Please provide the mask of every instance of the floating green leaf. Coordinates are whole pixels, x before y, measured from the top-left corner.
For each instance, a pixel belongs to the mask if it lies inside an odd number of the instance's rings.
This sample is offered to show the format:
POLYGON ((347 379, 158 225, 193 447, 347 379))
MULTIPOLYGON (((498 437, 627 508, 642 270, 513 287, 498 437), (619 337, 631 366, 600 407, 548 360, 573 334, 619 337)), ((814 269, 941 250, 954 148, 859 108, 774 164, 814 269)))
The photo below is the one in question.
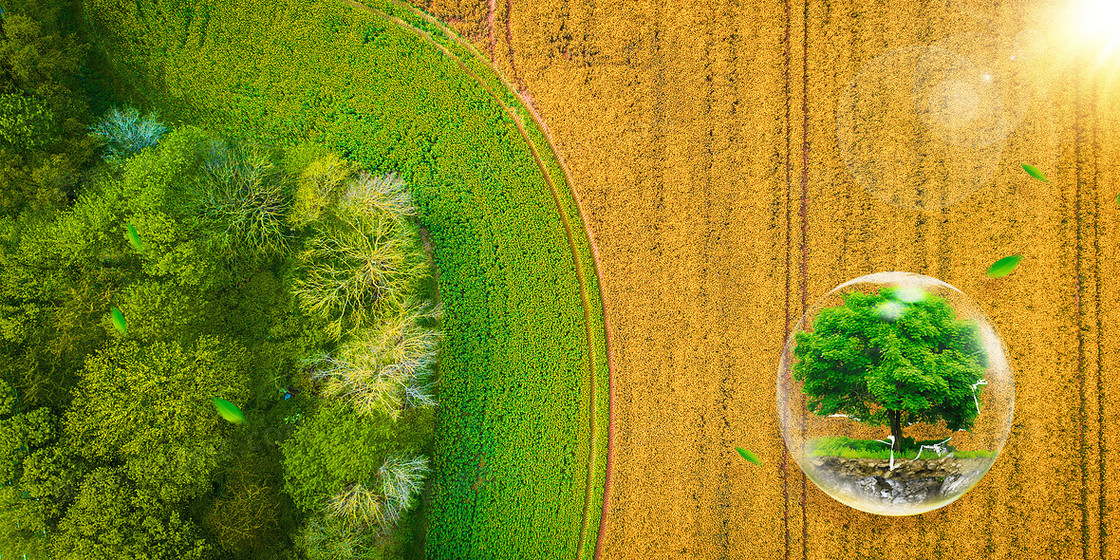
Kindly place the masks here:
POLYGON ((1016 268, 1022 258, 1022 255, 1013 255, 1001 259, 992 264, 986 274, 988 277, 995 278, 1000 278, 1006 276, 1016 268))
POLYGON ((140 238, 134 227, 130 224, 126 223, 127 235, 128 239, 130 243, 137 252, 143 253, 143 246, 140 238))
POLYGON ((751 462, 756 464, 761 465, 759 458, 755 454, 748 450, 741 448, 735 448, 743 458, 751 462))
POLYGON ((123 315, 119 309, 114 306, 110 308, 112 322, 115 328, 122 333, 126 333, 127 329, 127 324, 123 315))
POLYGON ((1049 183, 1048 179, 1044 175, 1039 169, 1033 166, 1024 163, 1022 166, 1025 171, 1030 175, 1035 178, 1043 182, 1049 183))
POLYGON ((243 424, 246 422, 244 415, 238 406, 227 400, 219 398, 212 398, 213 404, 218 413, 226 420, 235 424, 243 424))

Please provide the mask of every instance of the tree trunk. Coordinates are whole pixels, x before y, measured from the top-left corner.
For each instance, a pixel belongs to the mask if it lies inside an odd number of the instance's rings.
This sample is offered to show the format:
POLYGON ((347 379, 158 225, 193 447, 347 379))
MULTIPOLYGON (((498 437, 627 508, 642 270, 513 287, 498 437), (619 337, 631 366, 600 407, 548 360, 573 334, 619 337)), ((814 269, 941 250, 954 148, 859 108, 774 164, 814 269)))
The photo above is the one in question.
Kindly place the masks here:
POLYGON ((901 424, 901 411, 897 410, 887 410, 890 423, 891 433, 894 439, 892 448, 896 456, 901 453, 902 427, 901 424))

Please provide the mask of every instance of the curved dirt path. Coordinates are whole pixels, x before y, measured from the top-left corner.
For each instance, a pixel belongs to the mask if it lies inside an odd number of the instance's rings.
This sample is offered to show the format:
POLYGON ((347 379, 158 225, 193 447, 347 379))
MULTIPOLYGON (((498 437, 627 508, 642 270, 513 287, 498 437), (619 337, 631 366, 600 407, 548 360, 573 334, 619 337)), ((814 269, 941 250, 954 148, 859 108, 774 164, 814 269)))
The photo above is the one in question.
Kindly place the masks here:
MULTIPOLYGON (((560 195, 545 163, 519 115, 478 75, 430 34, 397 17, 353 0, 342 0, 350 7, 367 12, 416 35, 438 49, 458 64, 462 70, 484 88, 515 124, 530 150, 549 187, 561 219, 572 254, 579 283, 587 333, 590 377, 589 404, 590 436, 588 472, 578 550, 580 559, 584 557, 594 491, 595 466, 598 462, 597 441, 600 429, 597 420, 599 403, 595 371, 597 364, 594 345, 595 338, 590 321, 591 303, 570 220, 560 199, 560 195)), ((523 85, 516 88, 472 45, 437 19, 412 6, 396 0, 387 1, 412 13, 437 27, 448 37, 488 67, 508 91, 515 92, 544 136, 569 188, 592 256, 592 264, 598 283, 600 304, 603 297, 602 278, 598 250, 588 224, 584 207, 574 188, 568 168, 557 154, 549 132, 523 85)), ((613 372, 615 368, 611 347, 611 329, 604 305, 602 310, 607 364, 608 399, 607 453, 604 476, 603 499, 594 557, 599 558, 603 549, 612 478, 613 456, 615 432, 613 372)), ((493 9, 488 16, 492 35, 493 9)))

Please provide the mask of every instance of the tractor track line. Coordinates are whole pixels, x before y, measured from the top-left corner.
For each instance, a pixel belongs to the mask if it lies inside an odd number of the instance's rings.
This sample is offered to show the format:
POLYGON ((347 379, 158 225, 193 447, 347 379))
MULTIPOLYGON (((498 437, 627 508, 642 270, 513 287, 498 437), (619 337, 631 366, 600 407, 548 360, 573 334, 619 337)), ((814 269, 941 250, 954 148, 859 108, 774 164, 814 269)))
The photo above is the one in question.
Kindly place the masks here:
POLYGON ((1098 411, 1098 485, 1100 489, 1098 496, 1099 525, 1098 530, 1100 560, 1106 560, 1108 547, 1108 524, 1103 520, 1107 509, 1106 463, 1105 414, 1105 389, 1102 377, 1101 356, 1104 355, 1103 338, 1103 326, 1101 310, 1101 274, 1099 172, 1100 150, 1098 140, 1098 134, 1100 126, 1100 115, 1097 104, 1100 93, 1098 77, 1094 75, 1091 102, 1093 119, 1092 136, 1092 150, 1094 161, 1093 190, 1095 194, 1094 229, 1095 298, 1096 320, 1096 358, 1098 362, 1096 372, 1097 376, 1096 383, 1098 411))
MULTIPOLYGON (((785 28, 782 41, 784 49, 784 70, 785 126, 786 148, 785 177, 786 181, 785 198, 785 226, 785 312, 784 329, 781 340, 784 347, 790 326, 790 316, 789 307, 790 303, 791 225, 791 198, 792 176, 790 152, 790 138, 792 134, 790 128, 790 72, 791 56, 790 49, 791 19, 790 0, 784 1, 785 28)), ((789 560, 790 544, 789 521, 789 488, 788 473, 790 456, 783 441, 779 471, 782 482, 783 510, 784 560, 789 560)))
MULTIPOLYGON (((511 74, 512 78, 517 83, 517 87, 516 91, 520 94, 524 94, 527 90, 523 82, 517 69, 512 38, 512 0, 506 0, 506 18, 504 23, 511 74)), ((550 149, 552 143, 549 137, 550 149)), ((497 73, 496 67, 494 70, 497 73)))
POLYGON ((497 0, 488 0, 487 27, 488 25, 488 42, 487 46, 491 61, 494 59, 494 52, 496 44, 495 29, 495 20, 497 8, 497 0))
MULTIPOLYGON (((421 37, 457 63, 460 68, 484 88, 513 121, 528 145, 541 172, 549 186, 565 229, 579 281, 588 341, 588 351, 591 376, 590 397, 590 437, 587 485, 577 558, 582 558, 589 521, 590 505, 597 459, 595 442, 598 438, 598 426, 596 420, 598 410, 596 394, 594 348, 586 283, 568 216, 559 199, 559 193, 535 145, 529 136, 520 118, 476 73, 429 34, 396 17, 360 3, 355 0, 343 0, 347 5, 371 14, 421 37)), ((599 558, 610 493, 614 435, 613 378, 614 364, 610 346, 610 328, 603 306, 604 333, 608 370, 608 444, 604 488, 604 504, 594 558, 599 558)), ((573 196, 592 255, 592 265, 599 282, 600 301, 602 302, 602 279, 597 248, 590 233, 584 208, 572 185, 568 169, 553 149, 554 155, 573 196)), ((514 89, 501 75, 492 63, 487 63, 478 51, 433 17, 397 0, 390 0, 401 8, 406 9, 434 25, 488 66, 508 89, 514 89)), ((552 141, 542 120, 523 90, 519 95, 552 148, 552 141)), ((509 26, 507 20, 507 39, 509 26)))
MULTIPOLYGON (((808 0, 804 0, 803 9, 803 43, 802 64, 803 68, 802 91, 802 165, 800 202, 801 236, 800 240, 801 250, 800 277, 801 309, 803 315, 806 311, 807 301, 807 263, 809 250, 807 235, 808 224, 807 203, 809 171, 809 144, 808 135, 809 119, 808 96, 808 57, 809 43, 808 30, 809 8, 808 0)), ((801 472, 801 494, 799 498, 799 504, 801 508, 802 536, 802 559, 807 560, 808 539, 806 502, 807 486, 807 477, 801 472)), ((804 423, 802 423, 800 436, 804 442, 806 436, 804 423)))
POLYGON ((1081 255, 1083 247, 1081 202, 1082 156, 1081 146, 1082 142, 1081 103, 1082 91, 1080 85, 1080 74, 1075 72, 1074 95, 1073 103, 1075 136, 1074 142, 1075 177, 1074 200, 1075 233, 1074 278, 1074 299, 1077 322, 1077 369, 1079 373, 1079 416, 1081 420, 1079 432, 1079 442, 1081 485, 1080 491, 1081 505, 1081 526, 1082 556, 1084 560, 1089 559, 1089 535, 1088 468, 1086 463, 1088 456, 1086 407, 1087 403, 1084 348, 1085 348, 1084 320, 1082 303, 1083 284, 1081 280, 1082 270, 1082 260, 1081 255))

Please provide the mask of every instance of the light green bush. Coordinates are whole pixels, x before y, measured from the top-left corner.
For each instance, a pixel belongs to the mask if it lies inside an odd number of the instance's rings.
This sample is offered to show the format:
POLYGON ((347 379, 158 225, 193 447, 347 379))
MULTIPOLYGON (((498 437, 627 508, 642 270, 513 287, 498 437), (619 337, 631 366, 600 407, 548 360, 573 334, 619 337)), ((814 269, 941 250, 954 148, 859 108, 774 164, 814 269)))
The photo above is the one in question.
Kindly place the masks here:
POLYGON ((353 175, 354 169, 352 164, 332 153, 328 153, 322 157, 310 163, 300 174, 295 193, 293 205, 289 220, 296 227, 303 227, 319 219, 324 208, 336 201, 341 185, 353 175))

